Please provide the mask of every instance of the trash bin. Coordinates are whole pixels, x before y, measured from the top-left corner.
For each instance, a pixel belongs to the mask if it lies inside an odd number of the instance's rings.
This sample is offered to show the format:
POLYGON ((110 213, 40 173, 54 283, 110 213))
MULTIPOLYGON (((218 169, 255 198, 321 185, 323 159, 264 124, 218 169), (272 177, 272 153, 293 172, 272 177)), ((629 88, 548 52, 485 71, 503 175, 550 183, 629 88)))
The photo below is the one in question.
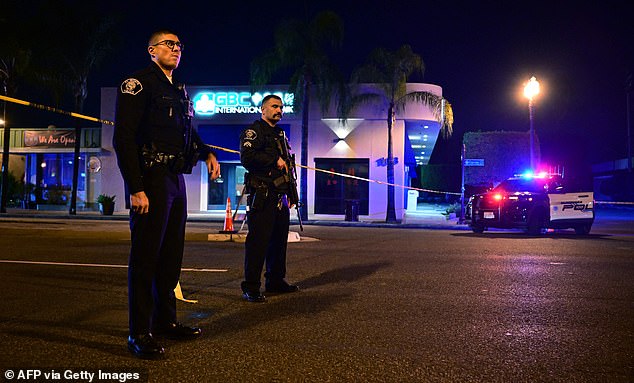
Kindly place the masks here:
POLYGON ((359 205, 360 201, 355 199, 348 199, 346 200, 345 201, 345 221, 349 221, 358 222, 359 220, 359 205))
POLYGON ((407 211, 412 211, 412 212, 417 210, 417 201, 419 194, 420 193, 416 190, 410 190, 408 191, 407 200, 407 211))

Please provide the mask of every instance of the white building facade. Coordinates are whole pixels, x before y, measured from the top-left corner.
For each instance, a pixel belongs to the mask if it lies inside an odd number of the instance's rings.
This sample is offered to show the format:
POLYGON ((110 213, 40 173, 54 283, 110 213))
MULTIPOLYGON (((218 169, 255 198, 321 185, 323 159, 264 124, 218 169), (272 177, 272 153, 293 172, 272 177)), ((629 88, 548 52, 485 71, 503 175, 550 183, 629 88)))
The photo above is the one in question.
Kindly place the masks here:
MULTIPOLYGON (((308 166, 387 183, 387 105, 368 105, 357 108, 346 124, 342 124, 334 113, 322 114, 316 100, 311 100, 308 139, 308 166)), ((285 115, 279 124, 285 131, 295 154, 297 164, 301 164, 301 115, 293 104, 293 95, 287 93, 284 86, 271 86, 266 91, 252 92, 248 86, 227 87, 201 86, 189 86, 188 91, 196 111, 194 126, 205 143, 233 150, 239 150, 239 135, 244 128, 260 117, 260 101, 268 92, 280 95, 285 103, 285 115)), ((360 221, 380 221, 386 219, 387 185, 338 176, 309 169, 307 188, 308 216, 309 220, 344 220, 347 202, 356 201, 360 221)), ((411 103, 397 116, 393 126, 393 154, 395 158, 395 184, 408 186, 415 175, 416 164, 427 164, 440 130, 440 125, 429 108, 417 103, 411 103)), ((205 166, 197 165, 191 174, 185 176, 188 193, 188 211, 199 213, 224 212, 227 197, 231 198, 233 205, 241 196, 245 170, 241 167, 238 154, 216 150, 221 165, 222 177, 214 181, 209 179, 205 166)), ((114 127, 103 124, 101 132, 100 172, 93 174, 96 194, 118 195, 117 211, 124 210, 124 187, 112 145, 114 127)), ((117 88, 101 88, 101 117, 113 122, 117 88)), ((407 206, 408 190, 396 187, 395 202, 397 219, 401 219, 407 206)), ((407 86, 408 92, 424 90, 442 97, 442 88, 433 84, 413 83, 407 86)))

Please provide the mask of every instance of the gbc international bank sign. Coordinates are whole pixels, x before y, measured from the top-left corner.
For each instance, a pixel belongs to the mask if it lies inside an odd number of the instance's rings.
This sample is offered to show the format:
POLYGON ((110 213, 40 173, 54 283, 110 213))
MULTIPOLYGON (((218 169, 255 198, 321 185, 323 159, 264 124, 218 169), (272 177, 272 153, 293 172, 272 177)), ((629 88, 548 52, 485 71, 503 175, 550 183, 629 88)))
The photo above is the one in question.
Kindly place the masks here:
POLYGON ((253 93, 244 91, 240 92, 226 91, 200 91, 194 95, 192 100, 197 117, 211 117, 215 115, 240 114, 261 114, 261 104, 263 99, 268 95, 273 94, 279 96, 282 100, 284 105, 283 112, 287 114, 293 112, 294 94, 281 92, 257 92, 253 93))

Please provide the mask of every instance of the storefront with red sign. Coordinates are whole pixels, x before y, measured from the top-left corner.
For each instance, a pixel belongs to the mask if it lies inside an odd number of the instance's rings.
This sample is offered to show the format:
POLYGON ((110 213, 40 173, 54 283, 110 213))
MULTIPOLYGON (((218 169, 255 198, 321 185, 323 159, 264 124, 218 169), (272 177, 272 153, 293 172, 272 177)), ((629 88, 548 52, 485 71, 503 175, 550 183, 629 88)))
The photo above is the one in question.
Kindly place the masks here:
MULTIPOLYGON (((72 187, 74 160, 75 130, 71 128, 49 127, 47 128, 12 128, 10 146, 10 170, 13 177, 21 186, 20 190, 16 195, 10 196, 10 206, 46 210, 64 210, 68 209, 72 187)), ((90 189, 92 172, 88 166, 89 160, 95 161, 101 149, 101 128, 84 128, 82 132, 82 143, 80 157, 78 184, 78 209, 92 208, 91 202, 94 198, 94 190, 90 189)))

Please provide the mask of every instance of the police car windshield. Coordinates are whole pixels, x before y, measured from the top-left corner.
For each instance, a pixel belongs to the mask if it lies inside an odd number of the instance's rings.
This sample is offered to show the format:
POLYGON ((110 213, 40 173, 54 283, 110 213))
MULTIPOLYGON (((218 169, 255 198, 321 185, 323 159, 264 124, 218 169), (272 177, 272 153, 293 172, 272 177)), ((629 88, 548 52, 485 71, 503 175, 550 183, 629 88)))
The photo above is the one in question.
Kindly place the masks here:
POLYGON ((543 179, 531 178, 512 178, 504 181, 497 186, 492 190, 495 192, 505 192, 509 193, 520 192, 526 192, 537 193, 546 191, 547 189, 548 180, 543 179))

